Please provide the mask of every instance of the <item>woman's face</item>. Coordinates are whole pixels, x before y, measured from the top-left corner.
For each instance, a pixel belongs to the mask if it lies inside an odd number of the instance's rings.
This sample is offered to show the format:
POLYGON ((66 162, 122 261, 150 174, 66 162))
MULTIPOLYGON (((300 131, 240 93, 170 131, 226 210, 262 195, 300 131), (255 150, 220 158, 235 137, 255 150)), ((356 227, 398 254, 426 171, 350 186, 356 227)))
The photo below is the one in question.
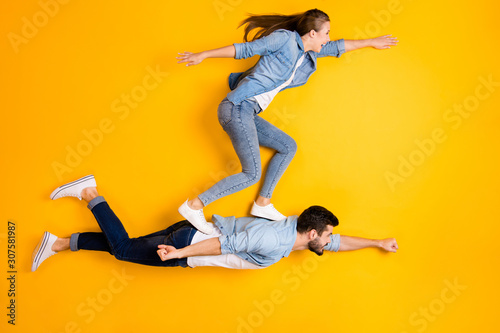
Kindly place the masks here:
POLYGON ((319 31, 316 31, 316 33, 314 37, 313 50, 314 51, 320 53, 321 49, 326 43, 330 41, 330 35, 329 37, 330 27, 330 22, 328 21, 323 23, 319 31))

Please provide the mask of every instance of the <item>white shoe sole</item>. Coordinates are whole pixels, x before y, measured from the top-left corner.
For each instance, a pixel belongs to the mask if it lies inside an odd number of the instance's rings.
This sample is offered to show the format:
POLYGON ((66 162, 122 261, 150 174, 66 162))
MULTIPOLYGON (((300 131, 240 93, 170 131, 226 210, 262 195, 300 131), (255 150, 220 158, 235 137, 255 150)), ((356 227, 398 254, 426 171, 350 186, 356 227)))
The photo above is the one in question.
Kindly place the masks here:
POLYGON ((58 238, 54 235, 53 235, 46 231, 38 244, 35 249, 32 256, 32 266, 31 271, 33 272, 37 270, 37 269, 44 260, 56 253, 50 249, 54 243, 58 238))
POLYGON ((83 183, 89 181, 93 180, 93 182, 90 182, 90 185, 94 185, 95 187, 95 179, 93 175, 88 175, 72 182, 63 185, 57 188, 49 195, 52 200, 59 199, 55 197, 60 193, 60 192, 68 189, 72 187, 83 183))
POLYGON ((280 213, 272 206, 271 210, 272 210, 269 214, 266 210, 268 206, 263 207, 259 206, 255 203, 254 203, 250 212, 251 215, 257 217, 264 218, 273 221, 280 221, 286 219, 287 217, 280 213))

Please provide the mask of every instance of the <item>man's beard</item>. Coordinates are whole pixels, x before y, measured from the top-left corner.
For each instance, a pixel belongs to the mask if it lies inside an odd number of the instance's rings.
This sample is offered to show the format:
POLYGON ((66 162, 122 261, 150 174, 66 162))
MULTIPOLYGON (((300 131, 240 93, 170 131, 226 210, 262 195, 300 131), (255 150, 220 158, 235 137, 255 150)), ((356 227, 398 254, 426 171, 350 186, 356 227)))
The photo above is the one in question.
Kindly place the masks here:
POLYGON ((309 240, 308 246, 309 250, 315 253, 319 256, 321 256, 323 253, 323 249, 324 247, 321 243, 321 241, 319 237, 318 237, 314 239, 310 241, 309 240))

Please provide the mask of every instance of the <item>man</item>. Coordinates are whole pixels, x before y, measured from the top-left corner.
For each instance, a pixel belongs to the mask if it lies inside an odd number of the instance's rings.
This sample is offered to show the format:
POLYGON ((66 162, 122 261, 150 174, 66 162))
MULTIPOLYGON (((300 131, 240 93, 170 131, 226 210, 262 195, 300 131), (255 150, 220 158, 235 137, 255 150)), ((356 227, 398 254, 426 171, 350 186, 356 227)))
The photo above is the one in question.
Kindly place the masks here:
POLYGON ((323 255, 323 250, 334 251, 343 251, 356 250, 369 247, 377 247, 390 252, 397 252, 398 246, 395 239, 391 238, 376 240, 332 234, 333 228, 339 224, 337 218, 325 208, 318 206, 309 207, 299 216, 291 216, 281 221, 271 221, 266 219, 245 217, 241 218, 213 216, 215 224, 213 232, 209 235, 202 234, 187 221, 178 222, 164 230, 137 238, 130 238, 121 222, 113 212, 103 197, 98 194, 94 177, 90 175, 57 188, 50 196, 52 200, 71 196, 86 201, 103 233, 90 232, 73 234, 68 238, 59 238, 46 231, 32 254, 32 271, 36 270, 44 260, 57 253, 69 249, 73 251, 84 250, 107 251, 120 260, 146 265, 171 267, 176 266, 186 267, 209 266, 243 269, 254 269, 266 267, 289 255, 291 251, 308 249, 319 255, 323 255))

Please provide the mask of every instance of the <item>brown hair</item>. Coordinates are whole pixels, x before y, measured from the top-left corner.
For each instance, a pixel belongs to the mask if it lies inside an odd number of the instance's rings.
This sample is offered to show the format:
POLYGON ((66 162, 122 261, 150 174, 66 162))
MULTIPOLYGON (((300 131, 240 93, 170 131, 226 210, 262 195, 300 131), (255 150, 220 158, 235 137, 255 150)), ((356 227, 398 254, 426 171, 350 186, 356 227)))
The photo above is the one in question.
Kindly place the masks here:
POLYGON ((283 15, 279 14, 267 15, 251 15, 240 23, 239 27, 240 27, 246 24, 245 28, 244 41, 247 42, 249 33, 254 29, 258 29, 255 35, 251 40, 255 40, 268 35, 279 29, 284 29, 292 31, 297 31, 301 37, 312 30, 319 31, 323 23, 330 21, 328 15, 319 9, 312 9, 305 12, 291 15, 283 15))
POLYGON ((321 206, 311 206, 302 212, 299 216, 297 220, 297 233, 305 233, 311 230, 315 229, 320 237, 327 228, 327 225, 334 227, 338 226, 339 222, 337 217, 331 212, 327 209, 321 206))

